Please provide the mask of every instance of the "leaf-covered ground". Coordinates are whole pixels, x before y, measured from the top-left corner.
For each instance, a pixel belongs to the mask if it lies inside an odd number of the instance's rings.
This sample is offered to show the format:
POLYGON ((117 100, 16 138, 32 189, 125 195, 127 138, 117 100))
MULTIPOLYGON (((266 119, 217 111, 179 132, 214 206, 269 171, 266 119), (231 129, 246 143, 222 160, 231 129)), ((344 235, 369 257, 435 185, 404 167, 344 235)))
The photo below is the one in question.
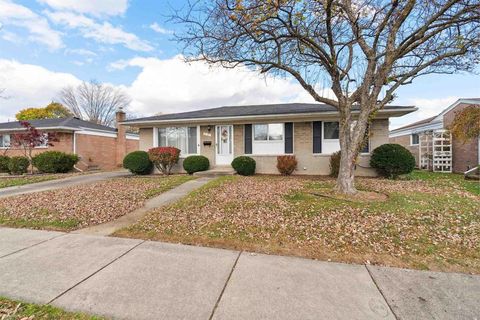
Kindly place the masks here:
POLYGON ((423 269, 480 273, 480 197, 455 180, 437 185, 430 180, 422 180, 414 176, 411 180, 401 181, 361 178, 357 179, 357 185, 360 190, 379 192, 388 195, 387 201, 360 202, 317 196, 334 186, 334 180, 326 177, 318 178, 256 176, 252 177, 225 177, 211 182, 176 204, 152 211, 142 221, 127 229, 119 231, 116 235, 215 246, 270 253, 276 253, 347 262, 367 263, 423 269))
POLYGON ((39 305, 20 302, 0 297, 0 319, 5 320, 100 320, 105 318, 90 316, 84 314, 67 312, 57 308, 47 305, 39 305))
POLYGON ((16 196, 0 199, 0 224, 16 227, 56 230, 73 230, 110 221, 126 214, 142 206, 145 200, 175 187, 193 178, 183 175, 165 177, 128 177, 116 178, 96 183, 74 186, 55 190, 16 196))

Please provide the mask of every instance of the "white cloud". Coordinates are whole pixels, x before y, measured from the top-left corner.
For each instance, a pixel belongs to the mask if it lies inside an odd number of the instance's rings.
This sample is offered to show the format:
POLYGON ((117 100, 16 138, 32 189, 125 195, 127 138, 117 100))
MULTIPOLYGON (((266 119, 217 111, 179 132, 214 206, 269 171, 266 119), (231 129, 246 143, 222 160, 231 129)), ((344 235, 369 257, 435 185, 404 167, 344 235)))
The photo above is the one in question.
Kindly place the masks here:
POLYGON ((25 64, 12 60, 0 59, 0 87, 6 89, 5 94, 10 99, 4 99, 0 100, 0 121, 14 120, 15 113, 24 108, 29 107, 37 107, 44 106, 50 102, 55 98, 60 90, 65 86, 78 84, 81 81, 71 74, 51 71, 39 66, 29 64, 25 64))
POLYGON ((400 103, 402 104, 415 106, 419 108, 419 110, 415 112, 399 118, 392 118, 391 123, 390 130, 421 120, 438 115, 441 112, 461 97, 455 96, 449 96, 449 97, 426 99, 424 98, 412 98, 404 100, 400 103))
POLYGON ((132 99, 132 110, 141 115, 152 115, 160 112, 165 113, 180 112, 204 108, 211 108, 226 105, 259 104, 288 102, 292 101, 313 102, 312 98, 307 96, 302 88, 294 82, 284 79, 278 79, 270 77, 265 78, 245 68, 235 69, 211 68, 203 62, 185 63, 179 55, 170 59, 162 60, 155 58, 135 58, 128 61, 121 61, 110 66, 114 69, 122 69, 128 66, 141 68, 141 71, 133 83, 126 88, 132 99))
POLYGON ((83 49, 79 48, 81 49, 67 49, 65 50, 65 54, 70 55, 76 55, 93 57, 98 55, 94 52, 89 50, 83 49))
POLYGON ((54 12, 45 11, 46 14, 52 22, 66 27, 72 29, 78 29, 85 38, 93 39, 100 43, 111 44, 120 44, 134 51, 150 51, 154 49, 149 43, 139 38, 134 33, 129 33, 118 27, 114 26, 108 22, 99 23, 92 19, 84 15, 67 12, 62 12, 58 11, 54 12))
MULTIPOLYGON (((45 45, 51 49, 54 50, 64 47, 61 37, 61 33, 51 28, 48 22, 45 18, 38 15, 26 7, 14 3, 8 0, 0 0, 0 23, 3 28, 12 26, 13 27, 17 27, 25 29, 29 32, 28 40, 34 42, 40 43, 45 45)), ((0 30, 0 34, 4 33, 2 37, 5 40, 14 40, 15 38, 11 32, 3 33, 6 31, 0 30)))
POLYGON ((61 0, 38 0, 39 2, 47 5, 51 7, 56 10, 67 11, 71 11, 80 13, 85 14, 91 14, 96 16, 105 15, 115 16, 116 15, 121 15, 125 13, 128 7, 128 0, 61 0))
POLYGON ((174 32, 171 30, 169 30, 162 27, 157 23, 156 22, 152 24, 151 23, 150 27, 152 30, 160 34, 171 34, 174 32))

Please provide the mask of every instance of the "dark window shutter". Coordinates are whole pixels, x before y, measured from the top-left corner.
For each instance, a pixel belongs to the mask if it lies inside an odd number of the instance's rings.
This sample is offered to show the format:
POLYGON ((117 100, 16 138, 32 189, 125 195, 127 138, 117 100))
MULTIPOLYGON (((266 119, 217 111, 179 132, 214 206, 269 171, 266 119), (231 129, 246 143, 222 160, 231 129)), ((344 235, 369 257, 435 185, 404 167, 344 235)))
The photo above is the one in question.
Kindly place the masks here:
POLYGON ((317 121, 313 122, 313 154, 322 153, 322 122, 320 121, 317 121))
POLYGON ((244 153, 247 154, 252 154, 252 125, 250 124, 245 124, 244 127, 244 153))
POLYGON ((284 124, 285 130, 285 154, 293 154, 293 123, 291 122, 284 124))

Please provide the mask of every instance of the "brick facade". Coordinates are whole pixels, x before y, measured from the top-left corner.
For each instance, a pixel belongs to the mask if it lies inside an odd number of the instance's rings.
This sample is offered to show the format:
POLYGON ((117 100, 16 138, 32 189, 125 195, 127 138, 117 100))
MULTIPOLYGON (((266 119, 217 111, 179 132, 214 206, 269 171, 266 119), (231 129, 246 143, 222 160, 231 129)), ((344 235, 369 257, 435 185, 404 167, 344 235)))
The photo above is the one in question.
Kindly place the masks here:
MULTIPOLYGON (((480 163, 480 159, 478 159, 479 153, 479 138, 468 140, 470 141, 463 142, 453 137, 452 145, 453 157, 453 171, 456 172, 462 173, 472 168, 480 163)), ((462 103, 457 106, 453 109, 446 113, 443 118, 444 127, 448 128, 454 120, 456 113, 460 112, 464 109, 471 105, 462 103)))
POLYGON ((400 144, 410 151, 415 158, 417 168, 419 165, 419 146, 417 145, 411 145, 411 139, 410 135, 404 135, 402 136, 394 137, 389 139, 390 143, 400 144))
MULTIPOLYGON (((115 132, 107 136, 95 135, 91 133, 85 134, 80 131, 75 134, 76 148, 75 153, 79 155, 81 159, 77 166, 79 169, 84 170, 91 166, 95 166, 103 170, 111 170, 120 167, 124 156, 128 153, 139 149, 139 141, 126 138, 124 132, 124 139, 117 139, 115 132)), ((42 152, 49 151, 59 151, 67 153, 74 153, 74 136, 73 132, 57 132, 58 142, 52 142, 53 146, 37 148, 34 149, 33 154, 35 155, 42 152)), ((0 154, 4 154, 8 156, 24 156, 24 149, 0 149, 0 154)))
MULTIPOLYGON (((330 172, 329 164, 330 158, 330 154, 313 154, 313 142, 312 121, 299 121, 294 123, 294 154, 298 161, 298 169, 294 174, 315 175, 328 175, 330 172)), ((210 132, 207 125, 200 125, 200 153, 209 159, 211 166, 215 166, 215 125, 210 125, 210 132), (212 146, 204 146, 203 141, 212 141, 212 146)), ((388 142, 388 119, 379 119, 373 121, 371 128, 370 146, 370 150, 388 142)), ((257 173, 272 174, 278 174, 276 155, 248 155, 256 160, 257 168, 257 173)), ((244 124, 234 124, 234 157, 244 155, 244 124)), ((154 146, 153 128, 140 128, 140 150, 147 151, 154 146)), ((375 176, 376 172, 369 166, 370 155, 360 155, 356 171, 357 174, 363 176, 375 176)), ((176 167, 176 171, 183 171, 182 166, 182 159, 176 167)), ((182 126, 181 123, 176 126, 182 126)))

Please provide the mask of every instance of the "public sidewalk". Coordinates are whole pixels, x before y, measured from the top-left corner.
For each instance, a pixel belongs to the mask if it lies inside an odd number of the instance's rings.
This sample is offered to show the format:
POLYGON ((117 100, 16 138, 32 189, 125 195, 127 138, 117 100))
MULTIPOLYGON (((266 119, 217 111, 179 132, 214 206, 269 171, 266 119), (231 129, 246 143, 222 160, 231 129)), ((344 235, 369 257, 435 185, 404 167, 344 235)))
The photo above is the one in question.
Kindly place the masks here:
POLYGON ((0 296, 44 304, 49 303, 67 310, 84 312, 119 319, 477 319, 480 314, 480 276, 407 270, 401 269, 325 262, 291 257, 273 256, 234 251, 139 240, 21 229, 0 228, 0 296))

